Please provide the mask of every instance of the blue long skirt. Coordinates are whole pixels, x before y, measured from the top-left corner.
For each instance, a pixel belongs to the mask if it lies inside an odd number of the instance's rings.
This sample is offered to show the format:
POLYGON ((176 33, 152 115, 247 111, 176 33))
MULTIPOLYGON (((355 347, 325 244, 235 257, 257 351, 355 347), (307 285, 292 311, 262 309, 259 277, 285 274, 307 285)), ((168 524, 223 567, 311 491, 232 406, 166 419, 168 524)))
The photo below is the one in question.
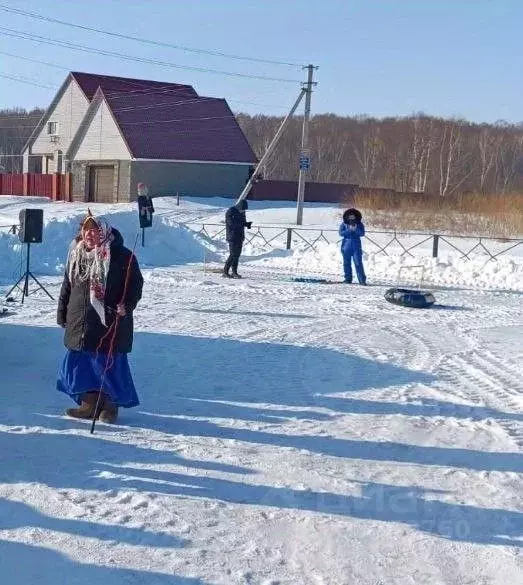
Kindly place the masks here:
MULTIPOLYGON (((101 353, 97 354, 93 352, 68 350, 65 356, 58 374, 57 389, 73 398, 77 404, 81 404, 81 395, 89 391, 98 391, 102 383, 103 375, 107 359, 107 354, 101 353)), ((118 406, 126 408, 138 406, 139 400, 132 377, 126 353, 115 353, 113 366, 106 373, 103 385, 103 392, 118 406)))

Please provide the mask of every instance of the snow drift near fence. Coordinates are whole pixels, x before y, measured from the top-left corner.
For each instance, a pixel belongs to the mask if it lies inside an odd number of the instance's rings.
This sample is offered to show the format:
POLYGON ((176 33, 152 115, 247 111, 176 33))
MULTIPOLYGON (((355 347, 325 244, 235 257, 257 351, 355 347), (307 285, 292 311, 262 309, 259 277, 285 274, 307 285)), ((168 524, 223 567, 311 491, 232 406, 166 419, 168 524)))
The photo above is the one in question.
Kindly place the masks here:
MULTIPOLYGON (((121 232, 126 246, 132 248, 137 237, 136 254, 142 267, 159 267, 219 260, 217 251, 220 247, 207 238, 198 234, 184 226, 170 223, 168 219, 156 221, 152 228, 147 229, 145 235, 145 248, 141 244, 141 231, 138 227, 137 214, 130 212, 117 212, 104 217, 110 224, 121 232)), ((43 243, 31 245, 31 270, 38 275, 58 275, 63 273, 69 244, 77 233, 81 220, 86 216, 82 213, 61 219, 52 218, 45 222, 43 239, 43 243)), ((22 264, 25 260, 25 244, 20 243, 18 236, 0 232, 0 279, 5 282, 18 278, 22 264)))
MULTIPOLYGON (((422 269, 407 270, 409 266, 424 266, 424 282, 428 284, 449 286, 512 291, 523 291, 523 261, 522 257, 501 256, 494 262, 486 255, 479 255, 468 260, 460 257, 458 253, 443 254, 438 258, 433 258, 421 250, 411 257, 399 253, 386 255, 364 253, 365 268, 369 281, 376 280, 389 283, 397 283, 399 272, 402 267, 401 280, 405 283, 418 283, 422 269)), ((317 243, 314 250, 309 248, 305 250, 277 251, 257 261, 258 265, 283 269, 304 275, 308 274, 343 275, 342 258, 339 245, 332 243, 317 243)))
MULTIPOLYGON (((473 255, 469 261, 440 240, 439 258, 432 259, 432 240, 411 249, 414 257, 401 254, 401 250, 393 247, 387 248, 388 255, 372 253, 377 248, 370 241, 364 240, 365 261, 369 282, 397 283, 399 268, 422 264, 425 268, 425 282, 429 285, 438 285, 496 290, 523 291, 523 246, 517 247, 493 261, 486 255, 473 255)), ((227 252, 223 229, 214 225, 213 230, 222 232, 215 239, 196 233, 203 223, 221 223, 230 200, 216 199, 184 200, 180 207, 172 198, 160 198, 155 200, 156 213, 152 228, 146 229, 146 246, 142 248, 140 238, 135 252, 142 267, 158 267, 207 262, 222 262, 227 252)), ((0 197, 0 220, 6 225, 17 223, 19 210, 23 207, 43 207, 45 211, 44 243, 31 246, 31 267, 36 275, 58 275, 62 273, 69 243, 76 233, 81 219, 85 216, 86 204, 61 204, 33 198, 17 197, 0 197)), ((241 264, 285 269, 300 275, 342 276, 342 260, 338 243, 317 243, 314 250, 299 240, 292 251, 285 250, 285 233, 279 241, 271 241, 279 249, 269 249, 262 237, 245 244, 241 264)), ((122 232, 127 246, 131 248, 139 231, 135 204, 90 204, 95 214, 99 214, 122 232)), ((17 236, 7 235, 7 230, 0 232, 0 280, 4 284, 13 283, 23 270, 24 248, 17 236)), ((275 222, 274 231, 266 233, 267 238, 282 230, 294 211, 290 204, 280 203, 254 202, 248 216, 255 226, 275 222)), ((337 228, 340 209, 319 205, 307 208, 307 228, 312 229, 312 225, 337 228)), ((420 271, 402 271, 402 283, 418 283, 420 271)), ((426 236, 412 234, 401 239, 405 245, 412 246, 426 236)), ((372 239, 384 246, 391 234, 372 234, 372 239)), ((497 253, 509 244, 495 242, 487 244, 497 253)), ((471 249, 476 242, 461 239, 460 244, 465 249, 471 249)), ((339 239, 334 228, 327 236, 339 239)))

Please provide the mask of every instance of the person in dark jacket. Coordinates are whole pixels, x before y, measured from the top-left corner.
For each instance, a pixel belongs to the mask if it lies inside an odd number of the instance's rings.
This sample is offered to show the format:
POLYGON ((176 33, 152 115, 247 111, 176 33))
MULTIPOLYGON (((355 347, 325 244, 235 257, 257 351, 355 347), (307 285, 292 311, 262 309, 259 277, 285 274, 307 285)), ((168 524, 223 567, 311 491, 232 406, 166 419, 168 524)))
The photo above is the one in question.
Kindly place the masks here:
POLYGON ((248 208, 248 204, 246 200, 242 200, 236 205, 228 209, 225 216, 226 226, 226 239, 229 244, 229 249, 230 253, 223 270, 223 276, 231 278, 242 278, 238 273, 238 265, 242 250, 244 239, 245 241, 245 228, 251 229, 252 222, 246 222, 246 211, 248 208), (229 273, 232 267, 232 274, 229 273))
POLYGON ((345 211, 343 215, 343 222, 340 226, 339 231, 339 235, 343 238, 341 248, 343 260, 345 283, 352 283, 353 278, 352 267, 352 260, 354 263, 359 284, 366 285, 366 278, 363 263, 361 239, 365 234, 365 228, 362 222, 362 214, 356 209, 352 208, 345 211))
POLYGON ((123 238, 119 232, 90 213, 82 223, 79 233, 70 247, 58 304, 57 323, 65 329, 64 343, 67 349, 57 380, 57 389, 73 398, 80 407, 67 409, 65 414, 77 418, 93 418, 101 386, 102 394, 97 415, 102 422, 116 422, 119 406, 128 408, 138 405, 139 401, 129 367, 127 355, 132 350, 133 334, 133 313, 142 295, 143 280, 135 255, 123 245, 123 238))

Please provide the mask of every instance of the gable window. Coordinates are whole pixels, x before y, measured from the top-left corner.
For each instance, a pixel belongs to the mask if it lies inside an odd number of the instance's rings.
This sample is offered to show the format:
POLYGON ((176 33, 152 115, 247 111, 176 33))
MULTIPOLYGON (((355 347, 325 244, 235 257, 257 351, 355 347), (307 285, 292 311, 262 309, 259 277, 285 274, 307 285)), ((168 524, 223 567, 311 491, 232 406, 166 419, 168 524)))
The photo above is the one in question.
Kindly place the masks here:
POLYGON ((51 121, 47 123, 47 134, 50 135, 57 135, 58 133, 58 122, 53 122, 51 121))

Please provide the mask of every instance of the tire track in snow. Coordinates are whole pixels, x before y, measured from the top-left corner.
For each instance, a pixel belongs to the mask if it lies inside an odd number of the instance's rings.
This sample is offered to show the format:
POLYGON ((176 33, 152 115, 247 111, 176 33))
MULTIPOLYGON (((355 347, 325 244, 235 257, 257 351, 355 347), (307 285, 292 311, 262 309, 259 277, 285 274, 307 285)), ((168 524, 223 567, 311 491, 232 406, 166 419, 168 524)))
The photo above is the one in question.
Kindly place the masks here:
POLYGON ((477 349, 457 355, 450 356, 442 365, 440 372, 440 377, 444 382, 445 389, 448 393, 470 401, 477 405, 486 406, 507 414, 506 418, 496 419, 497 424, 507 433, 519 447, 523 447, 523 389, 520 382, 513 384, 515 380, 513 376, 505 374, 505 369, 513 370, 512 361, 501 358, 482 348, 477 349))

